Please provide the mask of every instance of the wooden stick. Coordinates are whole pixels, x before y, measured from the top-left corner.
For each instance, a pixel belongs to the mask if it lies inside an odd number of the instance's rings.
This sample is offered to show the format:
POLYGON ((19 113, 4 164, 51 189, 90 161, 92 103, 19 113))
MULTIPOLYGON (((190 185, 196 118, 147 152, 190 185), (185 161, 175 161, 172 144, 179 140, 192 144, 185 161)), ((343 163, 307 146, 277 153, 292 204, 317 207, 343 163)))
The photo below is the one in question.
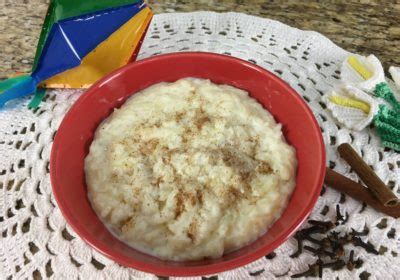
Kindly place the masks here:
POLYGON ((365 184, 372 192, 378 200, 386 206, 391 207, 395 206, 399 204, 399 200, 395 194, 388 188, 376 174, 363 160, 352 147, 349 143, 345 143, 338 146, 338 151, 340 155, 354 170, 365 184))
POLYGON ((335 189, 348 195, 357 200, 364 202, 368 205, 380 212, 398 219, 400 216, 400 205, 395 206, 391 207, 385 207, 369 190, 369 189, 338 173, 329 168, 326 168, 325 183, 326 184, 335 189))

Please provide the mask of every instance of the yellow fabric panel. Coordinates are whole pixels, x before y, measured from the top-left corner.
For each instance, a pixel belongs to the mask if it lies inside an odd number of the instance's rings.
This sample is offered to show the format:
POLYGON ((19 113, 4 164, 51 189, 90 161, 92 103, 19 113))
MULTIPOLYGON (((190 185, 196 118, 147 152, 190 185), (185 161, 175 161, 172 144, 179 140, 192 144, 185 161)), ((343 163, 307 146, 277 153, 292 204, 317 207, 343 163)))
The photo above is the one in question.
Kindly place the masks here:
POLYGON ((359 61, 356 56, 351 56, 348 58, 348 62, 352 68, 358 72, 364 80, 367 80, 373 76, 373 73, 362 64, 359 61))
POLYGON ((362 110, 364 113, 368 114, 370 110, 370 106, 369 104, 362 101, 351 98, 348 98, 336 95, 332 95, 334 96, 330 96, 329 99, 331 102, 342 106, 354 108, 362 110))
POLYGON ((90 86, 96 81, 113 71, 127 64, 130 60, 134 51, 137 47, 153 15, 150 9, 146 7, 117 30, 85 57, 80 65, 57 75, 43 82, 41 86, 49 88, 86 88, 90 86))

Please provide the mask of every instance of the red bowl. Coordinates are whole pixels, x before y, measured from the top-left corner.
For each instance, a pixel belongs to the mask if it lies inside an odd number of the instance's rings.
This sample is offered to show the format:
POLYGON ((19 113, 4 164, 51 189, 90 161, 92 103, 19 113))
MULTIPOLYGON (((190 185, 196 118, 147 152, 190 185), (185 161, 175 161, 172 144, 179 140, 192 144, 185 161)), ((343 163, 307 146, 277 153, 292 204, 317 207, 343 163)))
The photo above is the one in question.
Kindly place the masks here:
POLYGON ((100 252, 122 265, 163 276, 186 276, 209 275, 242 266, 260 258, 274 250, 294 233, 310 213, 319 195, 323 182, 325 167, 325 150, 319 127, 311 111, 298 94, 282 80, 271 73, 255 65, 233 57, 208 53, 199 53, 193 52, 162 55, 142 60, 126 66, 107 76, 95 84, 80 97, 65 117, 56 135, 51 154, 51 179, 54 195, 63 214, 67 221, 80 237, 100 252), (296 186, 289 203, 283 214, 266 233, 253 243, 239 250, 229 253, 218 259, 187 262, 164 261, 131 248, 114 237, 99 220, 88 201, 85 181, 84 162, 96 128, 115 108, 121 106, 129 96, 153 84, 161 82, 172 82, 185 77, 195 77, 209 79, 214 83, 231 85, 247 91, 265 107, 283 126, 283 132, 288 142, 296 148, 298 163, 296 186))

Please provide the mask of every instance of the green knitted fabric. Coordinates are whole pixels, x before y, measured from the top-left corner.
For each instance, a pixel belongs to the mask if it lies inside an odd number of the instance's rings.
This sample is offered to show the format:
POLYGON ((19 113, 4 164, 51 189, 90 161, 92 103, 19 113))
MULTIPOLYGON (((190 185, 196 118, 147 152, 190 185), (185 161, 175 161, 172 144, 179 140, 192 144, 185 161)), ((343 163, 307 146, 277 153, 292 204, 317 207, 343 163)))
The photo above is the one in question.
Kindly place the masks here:
POLYGON ((400 141, 396 139, 396 138, 391 135, 385 134, 383 134, 381 138, 382 141, 391 142, 391 143, 400 144, 400 141))
POLYGON ((400 104, 394 96, 387 83, 381 83, 377 85, 376 86, 374 92, 374 93, 376 96, 381 98, 388 102, 391 106, 392 105, 394 110, 398 112, 400 112, 400 104))
POLYGON ((387 147, 399 152, 400 152, 400 144, 394 143, 392 142, 382 141, 382 145, 385 147, 387 147))
POLYGON ((378 119, 376 119, 375 118, 374 123, 376 127, 379 132, 384 133, 389 136, 398 137, 400 138, 400 129, 391 125, 390 123, 384 122, 378 119))
POLYGON ((386 105, 380 105, 378 113, 374 117, 374 123, 378 134, 382 141, 382 145, 397 151, 400 151, 400 111, 396 111, 387 107, 386 105))
POLYGON ((397 114, 394 110, 390 109, 386 106, 381 104, 380 106, 379 104, 379 110, 377 114, 374 118, 382 122, 387 123, 394 127, 399 128, 400 128, 400 114, 397 114))
POLYGON ((375 121, 375 125, 379 134, 381 138, 387 140, 385 141, 397 142, 395 143, 399 142, 400 144, 400 129, 398 129, 386 123, 381 122, 379 121, 375 121))

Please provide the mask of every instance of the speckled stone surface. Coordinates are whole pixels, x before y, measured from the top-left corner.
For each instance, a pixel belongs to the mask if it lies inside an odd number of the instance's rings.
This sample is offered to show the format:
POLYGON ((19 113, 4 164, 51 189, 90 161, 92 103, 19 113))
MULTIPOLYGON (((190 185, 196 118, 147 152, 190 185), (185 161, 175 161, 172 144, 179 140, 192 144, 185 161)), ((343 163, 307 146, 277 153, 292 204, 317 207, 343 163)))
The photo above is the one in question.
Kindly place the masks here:
MULTIPOLYGON (((334 1, 339 3, 326 3, 329 1, 323 1, 316 3, 309 1, 287 1, 283 4, 278 2, 270 1, 251 0, 247 1, 243 0, 198 0, 194 1, 172 0, 149 0, 149 4, 155 13, 172 12, 187 12, 201 10, 221 12, 236 11, 277 20, 294 27, 316 31, 322 33, 340 46, 350 51, 362 54, 375 54, 383 62, 386 69, 391 65, 400 65, 400 4, 399 0, 387 1, 348 1, 334 1)), ((32 64, 38 38, 49 0, 0 0, 0 79, 17 71, 28 72, 32 64)))

